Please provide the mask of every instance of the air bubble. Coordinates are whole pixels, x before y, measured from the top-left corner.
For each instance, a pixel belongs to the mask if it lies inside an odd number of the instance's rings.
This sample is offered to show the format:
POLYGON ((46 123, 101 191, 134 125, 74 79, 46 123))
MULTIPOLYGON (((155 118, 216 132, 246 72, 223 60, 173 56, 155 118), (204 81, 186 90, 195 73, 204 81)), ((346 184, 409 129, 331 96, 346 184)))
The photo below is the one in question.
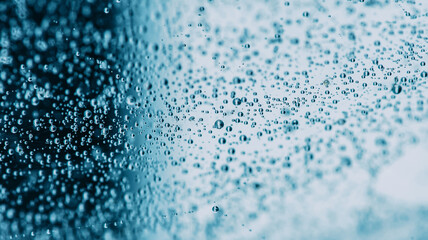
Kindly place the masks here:
POLYGON ((218 129, 222 129, 224 126, 224 122, 221 120, 216 120, 214 124, 214 128, 218 129))

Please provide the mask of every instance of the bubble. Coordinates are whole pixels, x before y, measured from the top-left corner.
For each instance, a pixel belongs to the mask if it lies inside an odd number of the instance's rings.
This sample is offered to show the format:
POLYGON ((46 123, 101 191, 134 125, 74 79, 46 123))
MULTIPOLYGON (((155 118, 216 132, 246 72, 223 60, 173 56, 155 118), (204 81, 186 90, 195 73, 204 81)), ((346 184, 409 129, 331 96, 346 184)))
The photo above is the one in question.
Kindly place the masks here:
POLYGON ((50 131, 52 132, 56 132, 57 131, 57 127, 55 125, 51 125, 49 128, 50 131))
POLYGON ((217 206, 213 206, 212 209, 213 212, 215 213, 219 212, 220 208, 217 206))
POLYGON ((221 120, 216 120, 214 124, 214 128, 218 129, 222 129, 224 126, 224 122, 221 120))
POLYGON ((18 133, 19 130, 18 129, 16 126, 13 126, 11 129, 11 133, 14 134, 18 133))
POLYGON ((402 90, 402 86, 398 84, 394 84, 392 87, 392 92, 395 94, 400 94, 402 90))
POLYGON ((126 99, 126 103, 129 105, 133 105, 136 104, 136 98, 133 96, 128 96, 126 99))
POLYGON ((92 116, 92 112, 89 110, 85 110, 84 115, 85 118, 90 118, 92 116))
POLYGON ((242 140, 244 142, 248 140, 247 136, 243 135, 242 134, 239 138, 241 142, 242 140))
POLYGON ((242 100, 238 98, 234 98, 236 99, 233 99, 233 103, 236 107, 237 106, 241 105, 242 101, 242 100))

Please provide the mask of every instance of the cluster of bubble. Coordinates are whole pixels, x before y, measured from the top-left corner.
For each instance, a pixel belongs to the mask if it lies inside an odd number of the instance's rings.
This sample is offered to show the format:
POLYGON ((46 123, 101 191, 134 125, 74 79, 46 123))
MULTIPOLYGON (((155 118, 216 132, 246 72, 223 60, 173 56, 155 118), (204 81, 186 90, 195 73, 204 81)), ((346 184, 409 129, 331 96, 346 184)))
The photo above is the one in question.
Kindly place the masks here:
MULTIPOLYGON (((185 3, 142 1, 65 1, 29 1, 18 9, 15 2, 0 3, 0 55, 0 137, 0 231, 13 238, 36 237, 108 238, 116 235, 125 238, 143 237, 188 239, 192 238, 249 239, 340 237, 373 233, 366 215, 356 218, 358 229, 332 230, 329 220, 318 216, 306 217, 307 210, 297 208, 323 194, 330 195, 357 174, 367 174, 366 187, 382 168, 395 160, 408 145, 426 138, 427 104, 427 42, 426 5, 410 1, 287 1, 255 2, 189 1, 185 3), (323 221, 316 230, 306 232, 304 226, 312 221, 323 221), (326 194, 312 189, 324 184, 329 186, 326 194)), ((338 201, 346 215, 355 207, 338 201)), ((338 194, 353 193, 351 188, 338 194)))
POLYGON ((75 1, 6 1, 0 3, 1 49, 0 78, 0 170, 1 174, 0 231, 0 239, 38 239, 49 238, 60 239, 70 237, 83 239, 105 235, 104 223, 120 229, 121 219, 120 214, 125 214, 127 207, 122 199, 129 186, 122 172, 123 162, 120 158, 124 151, 125 133, 121 111, 122 107, 116 96, 120 93, 121 76, 119 64, 121 41, 118 37, 117 25, 123 22, 117 14, 115 18, 104 17, 103 6, 93 1, 79 3, 75 1))
MULTIPOLYGON (((141 127, 135 130, 135 151, 143 147, 146 155, 143 159, 157 165, 146 172, 160 181, 152 186, 159 195, 155 208, 165 213, 164 226, 171 226, 171 233, 186 239, 196 233, 200 237, 224 237, 273 238, 275 233, 295 238, 333 234, 369 234, 364 218, 355 218, 352 223, 361 225, 361 230, 348 230, 338 233, 327 226, 321 226, 319 232, 308 233, 290 223, 296 216, 308 222, 319 217, 304 219, 303 214, 291 211, 287 203, 295 200, 300 192, 319 183, 329 184, 333 190, 358 170, 368 174, 368 178, 375 179, 380 169, 395 160, 406 147, 427 137, 422 123, 426 120, 426 34, 427 28, 422 3, 379 1, 352 1, 331 3, 314 1, 309 3, 285 2, 231 4, 215 1, 198 6, 197 2, 183 6, 161 5, 147 31, 159 38, 154 41, 148 40, 142 56, 136 58, 136 63, 145 55, 148 67, 142 81, 147 91, 138 94, 133 121, 141 127), (270 226, 276 220, 289 230, 285 233, 270 226), (155 28, 163 24, 169 27, 165 31, 155 28), (278 212, 292 212, 278 217, 278 212), (266 221, 266 216, 275 220, 266 221)), ((137 34, 136 39, 144 38, 137 34)))

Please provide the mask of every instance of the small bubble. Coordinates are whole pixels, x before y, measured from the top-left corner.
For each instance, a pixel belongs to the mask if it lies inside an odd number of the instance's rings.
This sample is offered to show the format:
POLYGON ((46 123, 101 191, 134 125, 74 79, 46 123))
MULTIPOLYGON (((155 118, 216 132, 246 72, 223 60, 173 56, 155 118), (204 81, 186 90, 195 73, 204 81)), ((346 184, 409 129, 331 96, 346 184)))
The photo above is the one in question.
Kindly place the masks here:
POLYGON ((133 96, 128 96, 126 100, 127 104, 130 105, 134 105, 136 102, 136 98, 133 96))
POLYGON ((84 115, 85 118, 90 118, 92 116, 92 112, 89 110, 85 110, 84 115))
POLYGON ((402 89, 402 87, 398 84, 394 84, 392 88, 392 92, 395 94, 397 94, 401 93, 402 89))
POLYGON ((56 132, 57 128, 55 125, 51 125, 50 128, 51 133, 52 132, 56 132))
POLYGON ((238 98, 234 98, 236 99, 233 99, 233 104, 236 106, 241 105, 242 101, 242 100, 238 98))
POLYGON ((328 80, 324 80, 323 83, 324 86, 328 87, 330 85, 330 81, 328 80))
POLYGON ((218 206, 213 206, 212 209, 212 211, 216 213, 220 211, 218 210, 220 210, 218 206))
POLYGON ((18 132, 18 128, 14 126, 14 127, 11 128, 11 132, 14 134, 18 132))
POLYGON ((224 126, 224 122, 221 120, 217 120, 214 125, 214 128, 218 129, 222 129, 224 126))

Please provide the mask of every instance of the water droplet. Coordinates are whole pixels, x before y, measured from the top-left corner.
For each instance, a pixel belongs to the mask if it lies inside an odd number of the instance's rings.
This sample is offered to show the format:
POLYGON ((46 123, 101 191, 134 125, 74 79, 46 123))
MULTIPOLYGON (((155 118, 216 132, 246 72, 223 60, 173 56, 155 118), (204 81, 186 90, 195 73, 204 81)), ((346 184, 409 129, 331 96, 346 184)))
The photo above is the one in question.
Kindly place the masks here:
POLYGON ((212 209, 212 211, 216 213, 219 212, 220 208, 217 206, 213 206, 212 209))
POLYGON ((214 128, 218 129, 222 129, 224 126, 224 122, 221 120, 216 120, 214 124, 214 128))
POLYGON ((398 94, 401 93, 402 89, 401 85, 397 84, 394 84, 392 87, 392 91, 394 94, 398 94))

